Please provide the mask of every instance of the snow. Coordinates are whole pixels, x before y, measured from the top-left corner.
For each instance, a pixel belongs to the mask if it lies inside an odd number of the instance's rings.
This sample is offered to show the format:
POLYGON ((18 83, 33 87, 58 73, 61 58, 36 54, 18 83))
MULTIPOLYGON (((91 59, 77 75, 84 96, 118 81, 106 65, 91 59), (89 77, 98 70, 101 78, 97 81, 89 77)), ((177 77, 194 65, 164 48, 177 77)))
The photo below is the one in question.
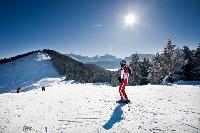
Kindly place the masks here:
POLYGON ((33 60, 39 61, 48 60, 52 59, 48 56, 48 55, 43 53, 39 53, 38 55, 37 53, 37 58, 33 60))
POLYGON ((38 52, 11 62, 3 64, 0 64, 0 74, 1 72, 0 79, 0 93, 13 92, 19 87, 22 87, 23 92, 24 91, 32 89, 32 84, 35 83, 43 78, 50 77, 58 77, 60 76, 57 72, 53 66, 49 56, 47 54, 40 52, 38 52))
POLYGON ((113 71, 117 71, 121 68, 116 68, 112 69, 107 69, 105 70, 113 71))
POLYGON ((64 78, 46 78, 39 81, 33 85, 34 89, 26 92, 16 93, 8 93, 0 94, 0 132, 8 133, 13 132, 28 132, 32 133, 39 132, 45 132, 52 133, 56 132, 63 133, 90 133, 94 132, 107 133, 129 133, 127 132, 135 133, 139 132, 144 133, 149 133, 154 132, 159 133, 180 132, 178 133, 200 132, 200 85, 180 85, 176 84, 168 85, 127 86, 126 91, 132 103, 127 105, 123 104, 118 104, 114 101, 119 100, 118 87, 113 87, 105 85, 83 84, 74 83, 73 81, 64 82, 64 78), (41 86, 46 86, 46 91, 41 91, 41 86))

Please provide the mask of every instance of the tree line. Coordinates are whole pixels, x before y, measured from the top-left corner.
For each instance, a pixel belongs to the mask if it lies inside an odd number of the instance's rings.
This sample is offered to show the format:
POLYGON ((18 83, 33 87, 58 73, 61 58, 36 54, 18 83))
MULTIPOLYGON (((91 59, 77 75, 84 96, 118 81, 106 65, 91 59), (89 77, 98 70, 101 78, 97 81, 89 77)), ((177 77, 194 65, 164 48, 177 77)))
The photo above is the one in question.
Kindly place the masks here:
POLYGON ((0 59, 0 64, 2 64, 14 61, 23 57, 25 57, 34 53, 40 52, 40 50, 36 50, 38 51, 33 51, 23 54, 22 54, 12 57, 0 59))
POLYGON ((157 53, 153 58, 150 62, 150 60, 145 58, 141 61, 136 53, 132 55, 132 59, 129 65, 129 66, 132 70, 132 74, 130 75, 129 84, 132 85, 145 85, 149 83, 152 84, 161 84, 163 83, 163 79, 168 75, 170 75, 174 82, 177 81, 181 80, 190 81, 200 81, 200 44, 196 50, 190 50, 188 46, 184 46, 182 49, 178 48, 174 45, 173 45, 171 40, 168 40, 166 46, 161 54, 157 53))

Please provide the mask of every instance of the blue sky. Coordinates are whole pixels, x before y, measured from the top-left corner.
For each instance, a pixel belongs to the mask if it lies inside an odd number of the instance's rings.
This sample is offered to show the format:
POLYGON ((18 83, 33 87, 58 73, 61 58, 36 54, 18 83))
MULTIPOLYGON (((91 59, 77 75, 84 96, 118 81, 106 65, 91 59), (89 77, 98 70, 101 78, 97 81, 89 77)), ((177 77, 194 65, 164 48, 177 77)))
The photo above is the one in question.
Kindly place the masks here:
POLYGON ((129 56, 134 53, 150 53, 154 54, 163 50, 168 38, 170 38, 174 44, 180 47, 187 45, 192 49, 196 49, 200 40, 200 0, 0 0, 0 58, 12 56, 34 50, 48 48, 64 53, 72 53, 93 56, 97 54, 99 55, 110 54, 121 57, 129 56), (137 22, 132 26, 127 26, 124 22, 124 17, 129 13, 133 13, 138 17, 137 22))

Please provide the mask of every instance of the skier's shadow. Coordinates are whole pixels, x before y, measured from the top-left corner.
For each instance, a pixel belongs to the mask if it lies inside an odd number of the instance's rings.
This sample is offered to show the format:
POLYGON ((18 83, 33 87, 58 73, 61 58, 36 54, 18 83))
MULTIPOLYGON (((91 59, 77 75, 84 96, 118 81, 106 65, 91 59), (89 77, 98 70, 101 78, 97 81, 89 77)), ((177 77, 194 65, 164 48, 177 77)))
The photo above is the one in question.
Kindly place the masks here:
POLYGON ((122 104, 124 103, 120 104, 115 108, 113 113, 110 118, 103 126, 104 129, 108 130, 112 128, 115 123, 119 122, 125 118, 122 117, 123 113, 122 107, 126 105, 127 104, 122 104))

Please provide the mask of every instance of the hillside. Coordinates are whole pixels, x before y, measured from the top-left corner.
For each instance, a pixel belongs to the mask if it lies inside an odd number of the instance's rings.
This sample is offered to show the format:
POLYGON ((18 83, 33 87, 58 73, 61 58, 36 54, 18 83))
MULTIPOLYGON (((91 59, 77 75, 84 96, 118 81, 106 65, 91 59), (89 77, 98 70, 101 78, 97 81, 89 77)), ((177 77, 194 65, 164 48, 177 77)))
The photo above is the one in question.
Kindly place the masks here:
POLYGON ((129 98, 132 102, 130 105, 118 104, 114 102, 119 99, 118 88, 104 85, 82 84, 73 84, 73 82, 67 82, 63 81, 63 78, 44 79, 35 84, 35 90, 21 93, 12 93, 0 94, 0 109, 2 113, 0 113, 0 132, 21 132, 36 133, 40 132, 79 133, 91 133, 96 132, 105 133, 109 132, 122 133, 132 133, 136 132, 141 133, 149 133, 153 132, 160 133, 196 133, 200 132, 200 92, 199 85, 180 85, 174 84, 170 86, 156 85, 134 86, 128 86, 126 90, 129 98), (45 91, 42 92, 40 86, 45 82, 48 86, 45 91))
POLYGON ((49 50, 45 49, 46 50, 42 50, 46 53, 48 53, 52 60, 53 64, 56 68, 59 73, 63 75, 66 75, 66 80, 76 80, 79 82, 86 83, 94 83, 98 82, 105 83, 111 83, 111 77, 113 76, 113 72, 108 71, 105 69, 95 65, 96 64, 85 64, 74 59, 70 57, 60 53, 53 50, 49 50))
POLYGON ((48 55, 42 52, 35 52, 37 53, 32 53, 23 57, 16 59, 13 61, 1 64, 0 65, 0 74, 1 72, 0 79, 0 93, 11 92, 15 91, 17 87, 22 87, 23 92, 24 91, 29 90, 33 88, 33 83, 34 83, 42 79, 42 78, 51 77, 60 77, 60 76, 52 64, 51 59, 48 55))
POLYGON ((105 82, 109 83, 111 82, 112 72, 107 71, 104 69, 93 64, 85 64, 77 61, 67 56, 52 50, 45 50, 41 51, 36 51, 30 52, 26 54, 20 55, 6 59, 1 60, 0 69, 0 93, 13 92, 19 87, 21 87, 22 91, 25 91, 30 90, 33 88, 33 84, 38 81, 44 78, 49 77, 59 77, 62 75, 66 77, 65 81, 66 80, 75 80, 79 82, 85 83, 86 82, 105 82))

